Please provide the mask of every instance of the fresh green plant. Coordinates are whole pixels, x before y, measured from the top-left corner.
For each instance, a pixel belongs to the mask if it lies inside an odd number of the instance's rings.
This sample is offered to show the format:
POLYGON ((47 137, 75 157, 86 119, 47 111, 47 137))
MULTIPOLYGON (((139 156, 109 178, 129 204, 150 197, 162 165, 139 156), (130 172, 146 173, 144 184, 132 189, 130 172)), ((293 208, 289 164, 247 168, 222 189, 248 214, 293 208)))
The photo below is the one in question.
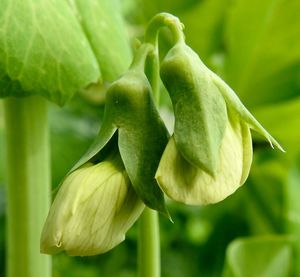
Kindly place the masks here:
MULTIPOLYGON (((300 8, 298 1, 257 2, 216 0, 190 1, 125 1, 123 7, 135 35, 141 35, 130 67, 131 53, 118 0, 37 1, 5 0, 0 3, 0 96, 5 98, 4 107, 6 146, 7 230, 6 271, 8 276, 51 276, 50 257, 39 253, 39 236, 50 203, 50 156, 47 110, 50 109, 50 122, 53 184, 62 181, 47 219, 42 236, 42 252, 54 253, 64 250, 71 255, 96 255, 112 249, 127 237, 125 242, 108 253, 92 258, 69 258, 63 254, 53 257, 54 276, 134 276, 138 262, 140 276, 168 276, 287 276, 298 274, 298 212, 298 125, 299 101, 296 97, 299 90, 299 38, 296 31, 300 24, 297 12, 300 8), (237 190, 247 179, 252 161, 252 142, 250 129, 254 129, 275 146, 282 149, 244 106, 229 86, 200 60, 196 51, 204 62, 232 86, 245 104, 284 145, 288 153, 283 155, 271 150, 254 134, 254 153, 253 166, 246 186, 227 199, 213 206, 194 208, 174 203, 172 199, 185 204, 200 205, 219 202, 237 190), (153 15, 164 10, 178 14, 186 26, 184 39, 181 23, 173 16, 163 13, 156 16, 147 24, 153 15), (131 227, 146 207, 139 221, 139 233, 131 227), (260 264, 252 264, 248 260, 259 254, 260 264), (175 114, 174 132, 168 119, 175 114), (43 98, 65 107, 61 110, 43 98), (147 26, 144 36, 137 32, 147 26), (87 153, 82 154, 96 135, 87 153), (65 174, 78 159, 77 163, 63 179, 65 174), (253 236, 232 241, 239 236, 253 236), (97 136, 99 117, 101 127, 97 136), (159 218, 155 210, 164 215, 159 218), (163 264, 160 268, 160 251, 163 264)), ((0 121, 0 136, 3 129, 0 121)))

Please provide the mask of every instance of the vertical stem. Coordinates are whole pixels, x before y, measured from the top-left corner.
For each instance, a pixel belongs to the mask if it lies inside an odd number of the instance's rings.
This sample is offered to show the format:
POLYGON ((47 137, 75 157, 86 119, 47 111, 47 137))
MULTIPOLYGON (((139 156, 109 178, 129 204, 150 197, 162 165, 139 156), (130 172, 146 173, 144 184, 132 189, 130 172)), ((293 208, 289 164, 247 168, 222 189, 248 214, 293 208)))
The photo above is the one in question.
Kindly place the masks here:
POLYGON ((40 254, 40 248, 39 244, 41 230, 49 208, 50 202, 50 166, 49 139, 47 115, 47 101, 37 96, 22 98, 9 98, 4 100, 5 121, 6 129, 7 171, 7 277, 51 277, 51 262, 50 257, 40 254))
POLYGON ((139 277, 160 277, 160 248, 159 225, 158 214, 157 212, 146 207, 139 221, 139 230, 138 251, 138 255, 139 277))
POLYGON ((159 106, 160 99, 160 95, 159 68, 159 58, 158 47, 158 43, 156 43, 153 51, 149 53, 145 70, 146 70, 146 74, 151 84, 155 105, 159 106))
MULTIPOLYGON (((139 221, 138 251, 138 277, 160 277, 161 273, 160 252, 160 244, 159 223, 158 212, 147 207, 146 207, 139 221)), ((156 43, 154 52, 149 54, 148 59, 148 65, 146 68, 146 73, 148 77, 151 84, 155 102, 158 106, 159 100, 159 64, 158 47, 157 43, 156 43)))

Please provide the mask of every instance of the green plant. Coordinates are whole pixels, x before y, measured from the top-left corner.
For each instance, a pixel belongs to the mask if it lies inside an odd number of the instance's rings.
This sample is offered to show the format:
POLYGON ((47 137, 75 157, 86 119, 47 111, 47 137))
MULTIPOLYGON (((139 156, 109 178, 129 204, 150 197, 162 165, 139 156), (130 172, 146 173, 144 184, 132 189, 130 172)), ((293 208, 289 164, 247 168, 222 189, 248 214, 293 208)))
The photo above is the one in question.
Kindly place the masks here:
MULTIPOLYGON (((132 58, 118 1, 29 1, 5 0, 0 3, 0 96, 5 98, 4 107, 7 161, 7 276, 46 276, 51 274, 49 256, 38 254, 39 234, 48 209, 50 192, 50 156, 47 115, 50 108, 53 182, 58 183, 95 137, 100 118, 101 129, 94 144, 64 180, 51 210, 53 216, 45 227, 45 251, 66 249, 72 255, 90 255, 107 251, 122 241, 126 232, 128 241, 109 253, 93 258, 70 259, 63 255, 54 257, 54 275, 90 276, 133 276, 136 267, 134 246, 138 237, 140 276, 160 276, 160 250, 163 262, 171 265, 162 267, 162 276, 220 276, 243 276, 247 274, 261 276, 296 274, 299 270, 297 254, 299 247, 297 238, 298 226, 297 184, 298 180, 298 123, 299 60, 297 28, 300 24, 297 12, 300 8, 297 0, 288 3, 267 1, 252 4, 242 0, 229 3, 225 0, 173 1, 172 5, 159 1, 128 1, 124 4, 135 34, 158 12, 165 10, 178 14, 185 24, 186 41, 194 50, 185 45, 180 24, 174 17, 162 14, 153 19, 136 51, 131 69, 126 71, 132 58), (231 197, 216 205, 195 209, 164 200, 164 194, 177 201, 189 204, 205 204, 218 202, 234 192, 247 178, 252 160, 251 127, 275 145, 279 146, 248 112, 225 82, 202 63, 195 52, 199 53, 202 60, 232 86, 245 104, 283 144, 288 151, 285 157, 268 150, 263 142, 254 135, 254 155, 253 166, 246 186, 231 197), (85 229, 80 222, 91 226, 90 233, 86 232, 88 243, 75 239, 75 246, 57 237, 51 242, 51 236, 61 230, 71 239, 75 227, 85 229), (109 210, 116 215, 118 205, 123 205, 122 216, 109 217, 111 229, 99 228, 103 210, 109 210), (159 108, 168 106, 167 115, 175 114, 175 133, 159 108), (101 238, 101 232, 114 234, 110 240, 94 241, 93 225, 101 238), (98 224, 90 225, 94 217, 84 217, 86 210, 96 210, 100 216, 98 224), (134 227, 127 232, 141 212, 144 205, 148 206, 141 217, 138 236, 134 227), (247 268, 248 261, 258 250, 261 264, 247 268), (159 243, 158 215, 153 208, 168 216, 160 218, 161 247, 159 243), (60 105, 68 103, 62 110, 46 102, 41 96, 60 105), (58 223, 53 225, 57 210, 65 212, 58 223), (99 95, 107 90, 105 109, 101 99, 93 97, 99 95), (98 196, 110 195, 101 206, 97 206, 98 196), (240 236, 253 236, 230 244, 231 240, 240 236), (89 183, 89 177, 95 186, 86 191, 84 185, 89 183), (133 212, 127 199, 134 199, 136 204, 133 212), (107 183, 102 180, 110 171, 112 176, 107 183), (61 199, 66 199, 70 205, 61 206, 61 199), (159 73, 170 98, 160 83, 159 73), (223 262, 227 245, 226 264, 223 270, 223 262), (167 219, 170 215, 176 224, 170 224, 167 219), (120 198, 115 198, 115 190, 120 190, 120 198), (173 135, 169 137, 165 124, 173 135), (109 184, 120 184, 112 189, 109 184), (87 180, 82 183, 76 176, 87 180), (81 202, 74 202, 73 195, 81 202)), ((3 129, 0 121, 0 143, 3 129)), ((5 212, 0 204, 0 217, 5 212)), ((5 198, 1 189, 0 200, 5 198)), ((0 171, 0 184, 4 180, 0 171)))

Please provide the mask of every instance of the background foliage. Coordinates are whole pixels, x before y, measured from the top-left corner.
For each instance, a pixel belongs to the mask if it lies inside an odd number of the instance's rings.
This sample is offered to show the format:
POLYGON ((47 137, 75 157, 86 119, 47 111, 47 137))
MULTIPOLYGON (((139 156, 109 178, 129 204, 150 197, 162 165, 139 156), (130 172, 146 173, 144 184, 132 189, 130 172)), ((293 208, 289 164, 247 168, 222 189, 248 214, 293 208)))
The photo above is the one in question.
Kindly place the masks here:
MULTIPOLYGON (((243 187, 223 202, 205 207, 188 207, 172 202, 168 202, 174 225, 161 216, 162 277, 203 276, 281 276, 300 275, 300 243, 299 239, 300 225, 300 150, 300 35, 300 2, 296 0, 187 0, 162 1, 130 0, 122 1, 122 10, 114 8, 118 1, 93 0, 85 1, 69 1, 69 6, 62 4, 60 19, 64 18, 62 28, 72 42, 74 53, 64 52, 59 45, 65 40, 55 28, 57 22, 44 26, 32 21, 30 13, 20 19, 32 34, 31 44, 26 44, 28 49, 26 53, 13 47, 7 48, 7 52, 0 53, 0 94, 4 95, 7 88, 30 94, 35 93, 32 86, 44 91, 57 90, 52 84, 58 81, 62 84, 61 94, 56 96, 58 104, 63 102, 80 87, 79 93, 62 109, 52 103, 50 111, 53 185, 53 192, 63 176, 84 152, 98 131, 103 112, 106 82, 111 81, 124 71, 129 63, 131 54, 127 34, 134 49, 134 38, 142 36, 146 24, 156 12, 166 11, 177 15, 185 25, 186 40, 198 53, 203 61, 219 74, 233 87, 244 103, 257 118, 281 143, 287 152, 283 154, 271 149, 254 134, 254 160, 249 179, 243 187), (44 43, 49 46, 42 55, 49 55, 54 60, 48 64, 49 70, 61 59, 68 59, 70 68, 63 68, 60 74, 43 75, 39 70, 39 52, 44 43), (3 62, 5 58, 14 56, 13 50, 27 61, 21 73, 12 61, 3 62), (82 50, 87 56, 82 59, 81 48, 75 48, 76 43, 83 40, 89 46, 88 52, 82 50), (95 84, 86 89, 82 88, 92 82, 97 82, 104 79, 103 85, 95 84), (65 18, 74 22, 71 34, 65 18), (48 34, 49 42, 40 39, 42 34, 48 34), (102 25, 106 26, 106 31, 98 32, 102 25), (73 75, 62 74, 70 69, 73 75), (37 71, 41 78, 34 78, 37 71), (127 22, 122 21, 121 12, 127 22)), ((130 230, 125 242, 107 254, 86 258, 72 258, 62 254, 54 257, 54 276, 77 277, 109 276, 124 277, 136 276, 136 226, 130 230)), ((0 277, 5 275, 5 196, 3 124, 3 113, 0 108, 0 277)), ((4 25, 0 10, 0 45, 4 42, 5 32, 14 30, 11 45, 22 43, 23 34, 11 24, 4 25)), ((162 112, 167 122, 172 122, 169 100, 164 92, 162 98, 162 112)), ((170 34, 165 31, 162 41, 162 54, 170 44, 170 34)), ((10 13, 22 16, 18 11, 11 9, 10 13)), ((48 7, 44 7, 43 12, 54 12, 48 7)), ((13 7, 19 11, 23 8, 21 4, 13 7)), ((5 0, 0 5, 4 5, 14 1, 5 0)))

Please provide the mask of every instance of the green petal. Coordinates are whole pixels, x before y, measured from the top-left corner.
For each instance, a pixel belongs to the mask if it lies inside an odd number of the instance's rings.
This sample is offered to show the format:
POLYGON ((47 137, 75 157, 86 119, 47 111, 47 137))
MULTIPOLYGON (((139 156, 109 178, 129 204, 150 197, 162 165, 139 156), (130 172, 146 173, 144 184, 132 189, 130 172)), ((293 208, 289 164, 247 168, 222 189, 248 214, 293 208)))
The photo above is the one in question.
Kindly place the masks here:
POLYGON ((49 212, 42 234, 41 243, 41 252, 50 254, 54 254, 61 251, 65 251, 70 255, 88 256, 103 253, 108 251, 120 243, 125 239, 125 234, 137 219, 143 210, 144 206, 136 194, 123 167, 119 154, 114 157, 95 165, 88 163, 67 176, 58 193, 49 212))
POLYGON ((215 176, 213 177, 200 168, 195 167, 185 160, 178 150, 174 138, 171 138, 163 155, 158 169, 156 174, 156 178, 163 191, 172 199, 186 204, 197 205, 207 204, 219 202, 237 190, 243 183, 248 175, 252 159, 251 136, 245 125, 241 125, 239 121, 231 123, 228 122, 220 150, 220 158, 215 176))
POLYGON ((242 175, 240 183, 241 185, 244 184, 249 175, 250 170, 252 162, 253 155, 252 142, 251 134, 250 129, 246 124, 242 123, 240 123, 241 133, 241 138, 243 142, 243 168, 242 175))
POLYGON ((180 42, 171 49, 162 63, 160 72, 161 77, 170 95, 172 101, 175 117, 174 139, 179 150, 185 159, 196 167, 201 167, 212 175, 216 175, 217 166, 221 143, 225 130, 227 118, 226 104, 222 95, 210 76, 209 71, 194 51, 182 42, 180 42))

